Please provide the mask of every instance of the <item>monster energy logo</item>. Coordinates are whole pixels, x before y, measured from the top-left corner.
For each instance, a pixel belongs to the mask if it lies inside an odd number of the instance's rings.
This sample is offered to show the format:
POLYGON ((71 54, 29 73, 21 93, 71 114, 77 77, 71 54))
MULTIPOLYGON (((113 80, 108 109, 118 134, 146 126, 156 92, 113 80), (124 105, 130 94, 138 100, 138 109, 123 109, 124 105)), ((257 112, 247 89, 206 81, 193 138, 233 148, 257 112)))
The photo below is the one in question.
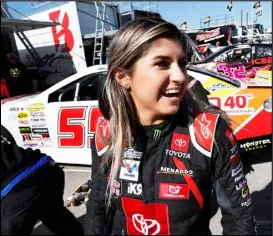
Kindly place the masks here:
POLYGON ((154 132, 153 138, 154 140, 158 140, 159 139, 161 134, 161 130, 157 129, 155 129, 154 132))

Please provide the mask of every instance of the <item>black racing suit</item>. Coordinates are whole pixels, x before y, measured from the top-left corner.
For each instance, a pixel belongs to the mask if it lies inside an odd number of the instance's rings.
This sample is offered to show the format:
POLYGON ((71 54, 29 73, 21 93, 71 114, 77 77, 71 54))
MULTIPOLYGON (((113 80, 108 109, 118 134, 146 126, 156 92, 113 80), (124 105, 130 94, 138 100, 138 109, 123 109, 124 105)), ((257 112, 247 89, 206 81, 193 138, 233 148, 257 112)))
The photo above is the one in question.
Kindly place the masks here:
POLYGON ((111 207, 106 215, 105 198, 106 188, 109 177, 109 171, 100 171, 99 168, 103 147, 95 137, 92 147, 92 185, 87 208, 86 224, 92 234, 170 234, 174 235, 197 234, 211 235, 209 225, 210 215, 210 196, 214 188, 222 214, 223 235, 249 235, 256 234, 254 215, 251 197, 243 171, 243 167, 239 155, 237 142, 226 122, 217 115, 209 113, 196 114, 193 123, 182 108, 175 117, 158 125, 146 126, 140 129, 134 147, 125 150, 124 159, 125 166, 119 167, 117 176, 111 189, 113 196, 111 207), (213 141, 212 136, 216 139, 217 145, 213 141))
POLYGON ((76 218, 69 210, 64 207, 63 197, 65 180, 64 172, 51 158, 40 152, 40 150, 24 149, 18 146, 9 131, 1 125, 1 214, 1 235, 30 235, 32 232, 36 223, 40 220, 52 231, 57 234, 74 235, 83 235, 83 228, 76 218), (39 167, 39 168, 31 172, 29 170, 38 164, 46 157, 50 160, 39 167), (28 172, 17 184, 10 188, 8 187, 22 174, 28 172))
POLYGON ((1 188, 6 185, 21 172, 30 165, 34 164, 36 162, 41 158, 41 154, 40 150, 24 149, 17 146, 15 141, 11 134, 5 127, 1 125, 1 188))

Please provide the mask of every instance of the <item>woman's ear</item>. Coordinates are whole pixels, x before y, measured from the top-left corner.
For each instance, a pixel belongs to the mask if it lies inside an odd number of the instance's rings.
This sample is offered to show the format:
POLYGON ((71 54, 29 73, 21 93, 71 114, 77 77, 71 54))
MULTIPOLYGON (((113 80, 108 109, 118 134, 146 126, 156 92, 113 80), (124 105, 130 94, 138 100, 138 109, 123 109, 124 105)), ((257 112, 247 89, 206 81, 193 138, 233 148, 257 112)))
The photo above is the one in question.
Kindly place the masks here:
POLYGON ((123 71, 120 69, 115 69, 113 72, 114 77, 119 84, 125 88, 128 89, 130 88, 129 79, 130 79, 127 73, 123 71))

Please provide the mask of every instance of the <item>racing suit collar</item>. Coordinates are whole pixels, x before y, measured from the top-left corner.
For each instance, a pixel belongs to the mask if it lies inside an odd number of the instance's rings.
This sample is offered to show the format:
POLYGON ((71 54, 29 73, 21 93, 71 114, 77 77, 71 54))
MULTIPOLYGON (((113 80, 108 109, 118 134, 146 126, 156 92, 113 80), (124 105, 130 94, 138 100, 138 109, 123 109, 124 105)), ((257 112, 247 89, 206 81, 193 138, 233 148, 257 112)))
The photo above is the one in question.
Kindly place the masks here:
POLYGON ((159 124, 154 125, 150 125, 142 126, 144 132, 146 137, 151 138, 155 140, 159 139, 162 135, 166 134, 170 128, 171 121, 173 118, 174 117, 170 118, 169 118, 159 124))
POLYGON ((180 105, 180 107, 178 111, 175 115, 169 116, 166 120, 159 124, 153 125, 151 125, 141 126, 144 133, 147 138, 150 138, 155 140, 172 132, 177 125, 178 124, 183 127, 187 127, 188 126, 189 118, 189 113, 187 104, 186 104, 182 101, 180 105))

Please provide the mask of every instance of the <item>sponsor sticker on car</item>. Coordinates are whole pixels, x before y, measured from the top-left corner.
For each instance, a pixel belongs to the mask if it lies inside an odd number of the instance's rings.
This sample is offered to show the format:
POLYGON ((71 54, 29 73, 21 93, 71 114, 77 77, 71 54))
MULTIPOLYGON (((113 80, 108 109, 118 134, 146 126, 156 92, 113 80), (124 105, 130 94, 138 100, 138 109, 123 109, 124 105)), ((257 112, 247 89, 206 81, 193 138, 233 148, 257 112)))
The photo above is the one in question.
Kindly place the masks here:
POLYGON ((10 111, 12 112, 15 111, 19 111, 19 107, 10 107, 10 111))
POLYGON ((19 112, 17 116, 19 120, 20 119, 28 119, 28 115, 29 116, 28 112, 19 112))
POLYGON ((225 111, 226 114, 230 116, 237 115, 250 115, 254 113, 254 107, 249 107, 250 100, 254 100, 254 96, 251 94, 237 94, 235 95, 231 95, 227 97, 226 98, 222 97, 213 96, 209 97, 209 102, 215 106, 225 111))
POLYGON ((19 131, 21 134, 30 133, 31 133, 31 128, 27 126, 28 127, 19 127, 19 131))
POLYGON ((33 103, 29 105, 26 109, 31 112, 36 112, 43 111, 44 109, 44 104, 42 103, 33 103))

